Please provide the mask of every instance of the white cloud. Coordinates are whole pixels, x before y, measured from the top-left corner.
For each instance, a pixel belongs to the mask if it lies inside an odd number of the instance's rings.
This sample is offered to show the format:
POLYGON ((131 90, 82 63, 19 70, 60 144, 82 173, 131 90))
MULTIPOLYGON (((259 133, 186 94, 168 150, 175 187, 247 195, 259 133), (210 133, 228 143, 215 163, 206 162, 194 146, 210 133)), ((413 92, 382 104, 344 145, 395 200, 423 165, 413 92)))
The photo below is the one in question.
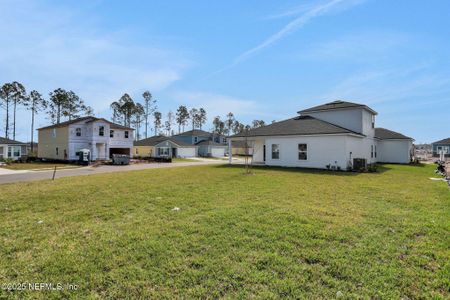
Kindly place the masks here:
MULTIPOLYGON (((89 14, 53 4, 49 6, 35 2, 7 1, 0 3, 1 14, 0 23, 0 83, 16 80, 23 83, 28 90, 35 89, 46 95, 51 91, 59 87, 73 90, 98 112, 105 111, 113 100, 117 100, 124 92, 141 94, 142 89, 149 89, 153 92, 164 90, 182 77, 183 72, 193 64, 184 58, 180 49, 172 50, 156 45, 149 47, 143 47, 129 37, 133 32, 101 30, 102 26, 98 26, 98 20, 90 18, 89 14)), ((29 135, 28 124, 21 122, 19 130, 25 140, 29 135)), ((47 123, 41 117, 38 121, 38 126, 47 123)), ((0 119, 3 123, 3 114, 0 119)))

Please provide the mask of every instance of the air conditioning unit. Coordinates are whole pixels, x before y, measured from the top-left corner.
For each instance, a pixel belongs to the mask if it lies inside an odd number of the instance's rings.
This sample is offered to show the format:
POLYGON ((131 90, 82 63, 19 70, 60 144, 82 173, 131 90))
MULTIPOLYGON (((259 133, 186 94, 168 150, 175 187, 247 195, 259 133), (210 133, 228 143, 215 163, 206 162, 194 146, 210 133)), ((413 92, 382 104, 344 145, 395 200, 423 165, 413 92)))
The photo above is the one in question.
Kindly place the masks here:
POLYGON ((353 161, 353 169, 356 170, 362 170, 367 168, 367 163, 366 159, 362 158, 354 158, 353 161))

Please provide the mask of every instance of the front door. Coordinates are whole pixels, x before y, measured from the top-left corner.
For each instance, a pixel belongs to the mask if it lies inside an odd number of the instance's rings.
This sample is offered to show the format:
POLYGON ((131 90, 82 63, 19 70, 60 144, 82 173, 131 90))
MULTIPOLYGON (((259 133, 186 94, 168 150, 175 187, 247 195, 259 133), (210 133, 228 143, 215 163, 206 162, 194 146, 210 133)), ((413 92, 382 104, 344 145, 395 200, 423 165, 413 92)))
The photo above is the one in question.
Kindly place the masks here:
POLYGON ((172 158, 176 158, 177 156, 177 148, 172 148, 172 158))

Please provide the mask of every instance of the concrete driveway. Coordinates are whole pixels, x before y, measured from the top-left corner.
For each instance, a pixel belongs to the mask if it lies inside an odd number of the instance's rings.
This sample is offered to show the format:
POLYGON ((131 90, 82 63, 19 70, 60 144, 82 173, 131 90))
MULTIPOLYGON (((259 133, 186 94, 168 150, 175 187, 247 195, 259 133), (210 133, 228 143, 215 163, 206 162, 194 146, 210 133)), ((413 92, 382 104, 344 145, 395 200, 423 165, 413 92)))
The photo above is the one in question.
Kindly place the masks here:
MULTIPOLYGON (((195 166, 217 164, 223 164, 227 163, 226 161, 216 160, 203 160, 205 161, 191 162, 163 163, 150 163, 136 164, 125 166, 121 166, 105 165, 97 167, 85 167, 73 169, 67 169, 57 170, 55 178, 78 176, 107 173, 141 170, 150 169, 167 168, 180 167, 195 166)), ((0 168, 0 184, 12 183, 28 181, 33 181, 51 179, 53 175, 53 170, 39 171, 14 171, 0 168)))

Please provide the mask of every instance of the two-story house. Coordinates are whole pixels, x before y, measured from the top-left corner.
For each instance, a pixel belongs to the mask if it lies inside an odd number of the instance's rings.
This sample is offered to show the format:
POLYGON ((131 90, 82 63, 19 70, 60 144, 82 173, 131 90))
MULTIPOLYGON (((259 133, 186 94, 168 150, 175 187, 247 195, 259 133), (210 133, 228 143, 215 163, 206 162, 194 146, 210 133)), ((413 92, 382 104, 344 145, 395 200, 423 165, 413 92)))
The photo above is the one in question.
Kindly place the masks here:
POLYGON ((261 164, 276 166, 316 168, 333 168, 345 170, 354 166, 356 160, 360 162, 362 160, 367 164, 378 162, 399 163, 410 163, 413 139, 396 132, 382 128, 375 128, 376 111, 365 105, 343 101, 335 101, 300 111, 298 116, 235 135, 230 138, 229 147, 232 148, 232 141, 246 141, 252 145, 253 151, 253 162, 261 164))
POLYGON ((89 149, 91 152, 91 160, 107 160, 114 154, 121 154, 132 155, 133 143, 133 135, 134 129, 114 123, 102 118, 88 117, 80 118, 41 128, 38 129, 39 142, 38 153, 39 158, 66 160, 78 160, 77 152, 83 149, 89 149))

